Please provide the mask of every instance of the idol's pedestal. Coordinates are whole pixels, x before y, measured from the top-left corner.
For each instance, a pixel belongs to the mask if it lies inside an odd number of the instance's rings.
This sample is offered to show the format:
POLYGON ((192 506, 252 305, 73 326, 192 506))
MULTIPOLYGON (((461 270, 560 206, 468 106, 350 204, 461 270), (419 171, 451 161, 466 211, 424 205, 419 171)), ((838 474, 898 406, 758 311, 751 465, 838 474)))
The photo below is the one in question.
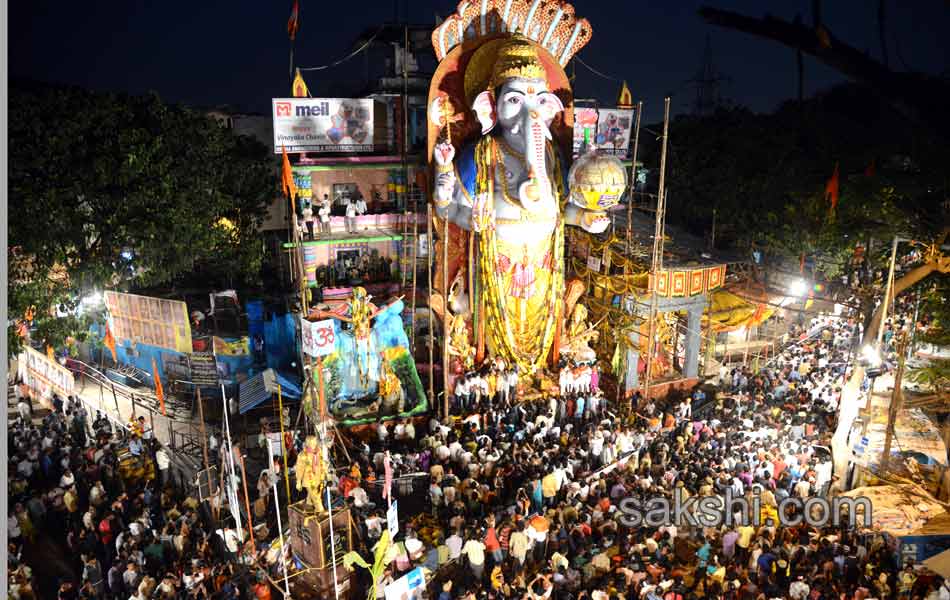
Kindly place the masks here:
POLYGON ((290 506, 288 511, 290 532, 290 543, 293 553, 303 564, 304 570, 291 580, 292 585, 305 593, 314 592, 317 598, 334 598, 333 550, 335 546, 335 566, 340 598, 348 598, 351 585, 350 578, 351 574, 343 566, 343 556, 353 548, 352 520, 348 509, 334 510, 333 515, 333 543, 331 547, 330 522, 329 515, 325 512, 317 514, 304 502, 299 502, 290 506))

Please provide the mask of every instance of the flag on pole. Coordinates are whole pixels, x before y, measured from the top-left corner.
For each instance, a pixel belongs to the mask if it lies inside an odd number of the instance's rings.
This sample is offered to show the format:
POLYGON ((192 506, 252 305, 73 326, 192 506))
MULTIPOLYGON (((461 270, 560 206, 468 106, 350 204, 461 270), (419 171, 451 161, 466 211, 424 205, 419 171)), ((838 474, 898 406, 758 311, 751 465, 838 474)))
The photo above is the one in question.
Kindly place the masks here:
POLYGON ((385 474, 384 485, 382 493, 383 498, 389 500, 391 499, 391 490, 393 474, 389 452, 387 451, 384 456, 384 470, 385 474))
POLYGON ((299 69, 296 69, 295 76, 292 86, 292 93, 293 97, 309 97, 310 95, 307 85, 302 76, 299 69))
POLYGON ((836 161, 834 172, 831 178, 827 182, 825 190, 825 199, 830 201, 830 210, 832 213, 835 211, 839 197, 839 166, 836 161))
POLYGON ((160 409, 163 415, 167 416, 165 407, 163 387, 158 373, 155 359, 152 357, 152 372, 155 385, 155 394, 159 401, 160 409))
POLYGON ((117 363, 117 359, 116 344, 115 339, 107 322, 103 339, 104 346, 110 350, 113 360, 113 361, 117 363))
POLYGON ((287 24, 287 29, 290 40, 294 42, 299 26, 299 0, 294 0, 292 11, 287 24))
POLYGON ((291 200, 293 211, 295 213, 295 199, 297 195, 297 189, 294 180, 289 158, 286 152, 285 146, 282 145, 282 151, 283 155, 281 180, 283 193, 291 200))

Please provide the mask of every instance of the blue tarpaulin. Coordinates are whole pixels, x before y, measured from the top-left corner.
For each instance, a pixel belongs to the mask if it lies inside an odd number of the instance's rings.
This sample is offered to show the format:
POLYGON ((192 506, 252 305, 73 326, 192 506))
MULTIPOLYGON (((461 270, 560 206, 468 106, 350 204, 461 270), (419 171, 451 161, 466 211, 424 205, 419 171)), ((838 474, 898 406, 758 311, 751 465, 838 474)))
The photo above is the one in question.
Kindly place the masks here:
POLYGON ((283 399, 296 400, 301 396, 300 387, 296 382, 272 369, 267 369, 240 384, 239 397, 239 413, 244 414, 268 400, 276 393, 279 385, 283 399))

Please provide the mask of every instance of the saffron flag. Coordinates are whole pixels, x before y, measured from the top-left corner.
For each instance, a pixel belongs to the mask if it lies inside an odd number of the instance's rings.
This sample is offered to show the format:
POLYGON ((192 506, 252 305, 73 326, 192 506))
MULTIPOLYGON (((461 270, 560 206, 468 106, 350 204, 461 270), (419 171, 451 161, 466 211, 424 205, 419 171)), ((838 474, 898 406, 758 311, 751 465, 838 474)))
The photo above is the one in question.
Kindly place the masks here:
POLYGON ((294 0, 292 11, 287 24, 287 29, 289 37, 291 41, 295 40, 296 35, 299 28, 299 0, 294 0))
POLYGON ((283 193, 291 200, 293 211, 295 213, 295 199, 297 195, 297 191, 293 176, 289 159, 284 146, 282 146, 283 159, 282 160, 282 169, 281 180, 283 193))
POLYGON ((296 69, 295 77, 292 86, 292 93, 293 97, 308 97, 310 96, 308 88, 301 74, 299 69, 296 69))
POLYGON ((160 408, 162 414, 167 416, 165 407, 163 387, 157 369, 156 363, 154 358, 152 358, 152 372, 155 385, 155 394, 158 399, 160 408))
POLYGON ((46 349, 47 355, 50 361, 54 361, 55 363, 55 354, 54 349, 51 345, 47 345, 46 349))
POLYGON ((117 359, 116 344, 115 339, 107 322, 103 339, 104 346, 110 350, 112 357, 114 362, 117 363, 117 359))
POLYGON ((831 178, 827 182, 825 190, 825 199, 830 201, 830 210, 833 212, 836 208, 839 197, 839 166, 836 161, 834 172, 831 178))

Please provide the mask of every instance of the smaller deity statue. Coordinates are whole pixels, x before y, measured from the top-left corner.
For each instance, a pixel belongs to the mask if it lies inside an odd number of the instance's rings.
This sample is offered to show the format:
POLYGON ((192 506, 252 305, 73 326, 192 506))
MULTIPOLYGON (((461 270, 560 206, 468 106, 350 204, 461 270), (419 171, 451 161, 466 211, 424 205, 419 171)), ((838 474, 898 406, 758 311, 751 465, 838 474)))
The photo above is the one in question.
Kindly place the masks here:
POLYGON ((474 364, 475 353, 475 349, 470 343, 466 319, 460 315, 449 315, 450 322, 449 331, 449 338, 448 353, 459 361, 465 371, 471 370, 474 364))
POLYGON ((327 480, 326 466, 324 462, 322 449, 320 447, 316 436, 308 436, 305 441, 303 450, 298 456, 295 466, 296 476, 296 490, 307 489, 307 505, 312 506, 317 513, 321 513, 325 511, 322 499, 322 493, 327 480))
POLYGON ((572 358, 575 363, 583 363, 596 360, 596 354, 589 344, 599 338, 599 333, 595 328, 588 325, 588 311, 583 304, 578 303, 574 307, 570 319, 565 328, 565 341, 559 352, 572 358))
POLYGON ((381 356, 380 361, 379 396, 382 405, 381 412, 384 414, 398 414, 404 411, 405 397, 401 383, 385 356, 381 356))

